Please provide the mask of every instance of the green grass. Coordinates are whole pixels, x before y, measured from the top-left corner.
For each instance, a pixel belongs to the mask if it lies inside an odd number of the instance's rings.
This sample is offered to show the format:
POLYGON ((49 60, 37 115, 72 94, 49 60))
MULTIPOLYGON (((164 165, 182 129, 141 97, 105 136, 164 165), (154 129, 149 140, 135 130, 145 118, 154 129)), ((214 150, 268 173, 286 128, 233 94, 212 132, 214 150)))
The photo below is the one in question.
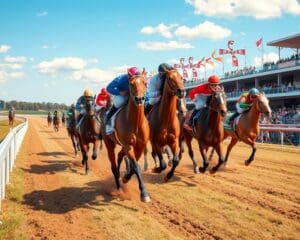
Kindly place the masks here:
POLYGON ((24 190, 24 171, 20 168, 23 163, 23 159, 25 158, 25 154, 21 151, 18 155, 18 160, 16 163, 16 167, 13 171, 10 178, 10 183, 6 189, 6 198, 2 202, 2 209, 0 212, 0 220, 3 222, 0 226, 0 240, 23 240, 27 239, 22 230, 22 226, 24 226, 25 218, 24 212, 22 210, 22 205, 24 190))

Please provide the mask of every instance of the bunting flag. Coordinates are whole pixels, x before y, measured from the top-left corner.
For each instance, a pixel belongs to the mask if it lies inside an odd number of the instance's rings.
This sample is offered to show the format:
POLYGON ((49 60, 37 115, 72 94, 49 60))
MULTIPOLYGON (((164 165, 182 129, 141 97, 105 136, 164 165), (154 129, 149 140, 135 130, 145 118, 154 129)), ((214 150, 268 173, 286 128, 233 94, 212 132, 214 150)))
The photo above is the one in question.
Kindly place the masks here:
POLYGON ((192 76, 193 78, 197 78, 198 76, 197 72, 195 68, 192 68, 192 76))
POLYGON ((223 49, 219 49, 219 54, 221 55, 228 54, 231 52, 229 50, 223 49))
POLYGON ((188 73, 186 69, 184 67, 183 72, 183 78, 188 79, 188 73))
POLYGON ((256 41, 256 47, 259 48, 261 46, 263 38, 260 38, 260 39, 256 41))
POLYGON ((238 67, 238 60, 236 56, 234 55, 232 55, 232 66, 237 67, 238 67))
POLYGON ((199 68, 202 66, 205 67, 205 64, 203 62, 205 61, 205 57, 202 58, 202 59, 197 62, 196 67, 199 68))
POLYGON ((207 63, 213 66, 214 66, 214 63, 212 62, 210 57, 206 59, 205 58, 205 63, 207 63))
POLYGON ((223 62, 223 58, 219 56, 218 58, 216 55, 216 51, 214 50, 211 55, 213 59, 217 60, 215 61, 223 62))

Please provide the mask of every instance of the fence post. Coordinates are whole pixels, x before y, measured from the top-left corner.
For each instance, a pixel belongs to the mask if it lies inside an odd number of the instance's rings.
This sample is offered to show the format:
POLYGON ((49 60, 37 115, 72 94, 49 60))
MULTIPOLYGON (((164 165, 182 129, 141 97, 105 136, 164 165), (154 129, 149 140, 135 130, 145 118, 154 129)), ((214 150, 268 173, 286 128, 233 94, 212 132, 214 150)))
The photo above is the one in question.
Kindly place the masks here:
POLYGON ((284 143, 284 138, 283 133, 284 132, 280 131, 281 144, 282 148, 284 143))

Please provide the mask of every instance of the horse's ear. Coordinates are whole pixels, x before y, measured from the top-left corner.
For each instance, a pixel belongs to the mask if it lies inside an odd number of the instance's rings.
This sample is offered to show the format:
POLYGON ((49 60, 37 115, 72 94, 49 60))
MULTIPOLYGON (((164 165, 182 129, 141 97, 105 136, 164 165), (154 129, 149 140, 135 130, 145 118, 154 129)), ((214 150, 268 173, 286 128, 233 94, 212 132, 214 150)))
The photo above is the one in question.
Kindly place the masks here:
POLYGON ((146 76, 147 74, 146 70, 144 69, 146 68, 143 68, 142 75, 146 76))

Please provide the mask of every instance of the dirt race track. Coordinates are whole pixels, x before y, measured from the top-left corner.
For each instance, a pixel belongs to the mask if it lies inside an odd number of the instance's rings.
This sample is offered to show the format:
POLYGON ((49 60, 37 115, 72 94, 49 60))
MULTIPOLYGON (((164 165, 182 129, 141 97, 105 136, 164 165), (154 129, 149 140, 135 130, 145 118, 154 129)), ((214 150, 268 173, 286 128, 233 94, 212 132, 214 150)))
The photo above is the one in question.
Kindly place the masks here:
MULTIPOLYGON (((72 146, 65 129, 61 129, 58 133, 47 127, 46 118, 30 117, 29 128, 21 149, 25 156, 23 160, 25 188, 25 193, 22 205, 26 219, 24 231, 28 239, 139 239, 300 239, 300 148, 259 145, 256 158, 250 167, 244 167, 244 161, 250 154, 250 148, 242 144, 233 149, 228 168, 213 175, 208 173, 195 175, 192 170, 192 165, 186 151, 173 179, 168 183, 162 183, 166 172, 158 175, 150 172, 143 172, 143 178, 151 199, 151 203, 141 203, 136 176, 123 188, 123 194, 116 195, 115 186, 105 148, 100 151, 96 161, 89 160, 91 164, 91 174, 85 177, 80 157, 74 157, 72 146)), ((194 143, 197 160, 201 156, 194 143)), ((149 156, 150 164, 154 164, 149 156)))

